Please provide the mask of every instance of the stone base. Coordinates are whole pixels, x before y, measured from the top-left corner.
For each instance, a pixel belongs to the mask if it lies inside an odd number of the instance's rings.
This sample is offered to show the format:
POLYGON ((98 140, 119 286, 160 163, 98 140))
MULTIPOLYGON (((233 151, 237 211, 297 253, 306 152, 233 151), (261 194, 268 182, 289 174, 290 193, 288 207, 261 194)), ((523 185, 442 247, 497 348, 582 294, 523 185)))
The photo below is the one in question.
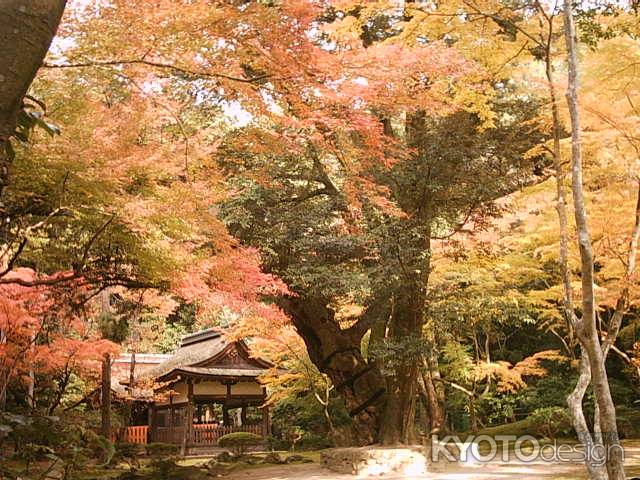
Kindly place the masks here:
POLYGON ((427 472, 427 461, 425 448, 421 446, 393 447, 369 446, 367 447, 337 448, 325 450, 321 454, 320 460, 322 467, 338 473, 357 475, 361 477, 369 477, 390 474, 396 474, 405 475, 411 478, 415 476, 422 475, 427 472))

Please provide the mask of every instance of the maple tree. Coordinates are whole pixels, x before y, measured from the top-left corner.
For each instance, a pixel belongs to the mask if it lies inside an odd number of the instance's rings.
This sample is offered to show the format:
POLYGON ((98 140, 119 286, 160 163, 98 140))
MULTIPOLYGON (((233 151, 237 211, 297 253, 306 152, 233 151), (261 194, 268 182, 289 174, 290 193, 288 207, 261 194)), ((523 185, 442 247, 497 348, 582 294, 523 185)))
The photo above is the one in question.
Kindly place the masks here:
MULTIPOLYGON (((59 405, 72 374, 91 375, 104 353, 117 351, 116 345, 101 338, 82 318, 65 309, 59 298, 60 292, 46 287, 34 288, 8 284, 2 286, 2 308, 1 329, 3 336, 0 372, 0 397, 6 402, 7 389, 12 382, 17 384, 19 389, 28 394, 24 397, 33 409, 35 405, 33 384, 36 374, 58 378, 58 388, 48 406, 48 410, 52 413, 59 405), (53 308, 58 310, 54 315, 53 308)), ((17 278, 31 282, 35 277, 33 270, 20 268, 8 274, 9 278, 17 278)))
MULTIPOLYGON (((0 140, 12 144, 11 180, 3 179, 1 299, 5 314, 1 388, 34 388, 33 378, 52 372, 57 381, 48 408, 56 410, 74 371, 93 384, 90 366, 102 360, 107 374, 113 345, 101 339, 91 323, 107 315, 121 331, 117 341, 131 352, 171 351, 179 335, 216 323, 230 327, 232 337, 253 337, 251 349, 289 371, 274 370, 267 378, 275 403, 307 394, 316 402, 332 437, 340 438, 334 405, 341 399, 352 419, 353 443, 411 443, 419 429, 428 435, 454 426, 454 391, 463 393, 473 430, 495 418, 488 405, 543 386, 545 378, 576 365, 548 360, 583 358, 571 407, 578 436, 590 434, 583 404, 589 382, 596 386, 600 421, 613 434, 612 403, 606 400, 606 362, 623 361, 632 375, 637 367, 636 227, 629 237, 638 187, 633 164, 638 158, 634 28, 631 15, 595 16, 587 9, 577 14, 582 39, 594 49, 584 52, 583 133, 584 173, 595 258, 580 258, 569 214, 582 208, 570 196, 581 190, 580 182, 567 183, 569 111, 560 100, 567 49, 560 34, 562 7, 530 2, 507 6, 500 2, 448 1, 433 7, 420 2, 357 1, 233 2, 130 1, 69 3, 55 47, 23 100, 35 73, 24 76, 15 96, 33 124, 12 124, 0 140), (604 335, 602 359, 579 352, 586 338, 576 321, 586 315, 603 321, 588 331, 591 339, 604 335), (54 321, 51 297, 62 291, 70 306, 54 321), (22 351, 50 360, 34 367, 11 360, 22 351), (589 309, 574 306, 588 299, 592 283, 597 296, 589 309), (110 308, 100 315, 95 296, 110 308)), ((621 470, 613 458, 607 472, 587 464, 592 478, 620 478, 621 470)), ((49 41, 41 40, 29 72, 40 64, 49 41)), ((104 386, 103 411, 108 414, 110 394, 104 386)))

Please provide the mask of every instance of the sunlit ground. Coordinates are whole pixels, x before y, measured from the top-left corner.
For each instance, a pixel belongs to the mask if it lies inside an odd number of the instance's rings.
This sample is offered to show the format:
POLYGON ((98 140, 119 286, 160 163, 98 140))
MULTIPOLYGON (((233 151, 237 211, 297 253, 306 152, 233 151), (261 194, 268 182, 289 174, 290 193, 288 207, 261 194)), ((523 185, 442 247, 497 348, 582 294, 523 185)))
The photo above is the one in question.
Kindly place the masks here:
MULTIPOLYGON (((388 480, 406 478, 411 478, 417 480, 500 480, 504 479, 533 480, 581 480, 586 478, 583 465, 571 463, 552 463, 544 462, 524 463, 515 459, 511 459, 507 462, 496 460, 486 463, 439 463, 431 466, 427 475, 417 476, 394 476, 376 477, 388 480)), ((247 479, 258 480, 342 480, 357 478, 350 475, 333 474, 321 469, 317 464, 268 467, 238 472, 226 478, 233 480, 247 479)), ((624 442, 627 470, 627 476, 640 475, 640 440, 624 442)))

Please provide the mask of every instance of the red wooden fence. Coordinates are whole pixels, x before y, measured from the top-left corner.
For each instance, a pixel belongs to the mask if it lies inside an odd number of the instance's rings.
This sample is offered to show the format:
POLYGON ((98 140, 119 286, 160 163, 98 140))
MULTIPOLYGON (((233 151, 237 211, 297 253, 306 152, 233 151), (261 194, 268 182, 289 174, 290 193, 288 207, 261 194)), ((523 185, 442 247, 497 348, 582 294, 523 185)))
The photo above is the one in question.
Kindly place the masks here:
POLYGON ((122 436, 122 441, 127 443, 146 444, 147 442, 148 430, 148 426, 131 426, 129 427, 125 427, 122 436))
MULTIPOLYGON (((202 424, 194 424, 190 445, 217 446, 218 439, 224 435, 236 432, 247 432, 259 435, 263 435, 263 429, 262 425, 229 426, 225 426, 202 424)), ((113 440, 115 441, 117 435, 122 442, 130 443, 145 444, 148 442, 149 426, 131 426, 122 428, 118 436, 114 431, 113 440)), ((153 437, 150 441, 166 443, 180 444, 183 439, 183 427, 158 427, 155 431, 153 437)))

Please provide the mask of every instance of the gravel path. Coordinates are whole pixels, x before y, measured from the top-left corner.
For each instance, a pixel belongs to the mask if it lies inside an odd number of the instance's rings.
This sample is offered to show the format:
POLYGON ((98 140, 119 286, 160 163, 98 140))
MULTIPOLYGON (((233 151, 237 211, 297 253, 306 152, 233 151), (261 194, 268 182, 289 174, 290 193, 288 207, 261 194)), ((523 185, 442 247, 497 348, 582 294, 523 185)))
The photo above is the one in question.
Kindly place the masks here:
MULTIPOLYGON (((467 465, 455 463, 434 465, 428 475, 416 477, 411 480, 505 480, 509 479, 528 480, 581 480, 586 478, 583 466, 579 464, 563 463, 524 463, 513 460, 506 462, 496 460, 485 464, 467 465)), ((301 465, 278 466, 247 470, 225 477, 230 480, 353 480, 359 477, 348 475, 335 474, 321 468, 316 464, 305 464, 301 465)), ((625 446, 626 462, 629 466, 629 474, 640 475, 640 442, 625 446)), ((374 477, 386 480, 405 480, 409 477, 395 476, 374 477)))

